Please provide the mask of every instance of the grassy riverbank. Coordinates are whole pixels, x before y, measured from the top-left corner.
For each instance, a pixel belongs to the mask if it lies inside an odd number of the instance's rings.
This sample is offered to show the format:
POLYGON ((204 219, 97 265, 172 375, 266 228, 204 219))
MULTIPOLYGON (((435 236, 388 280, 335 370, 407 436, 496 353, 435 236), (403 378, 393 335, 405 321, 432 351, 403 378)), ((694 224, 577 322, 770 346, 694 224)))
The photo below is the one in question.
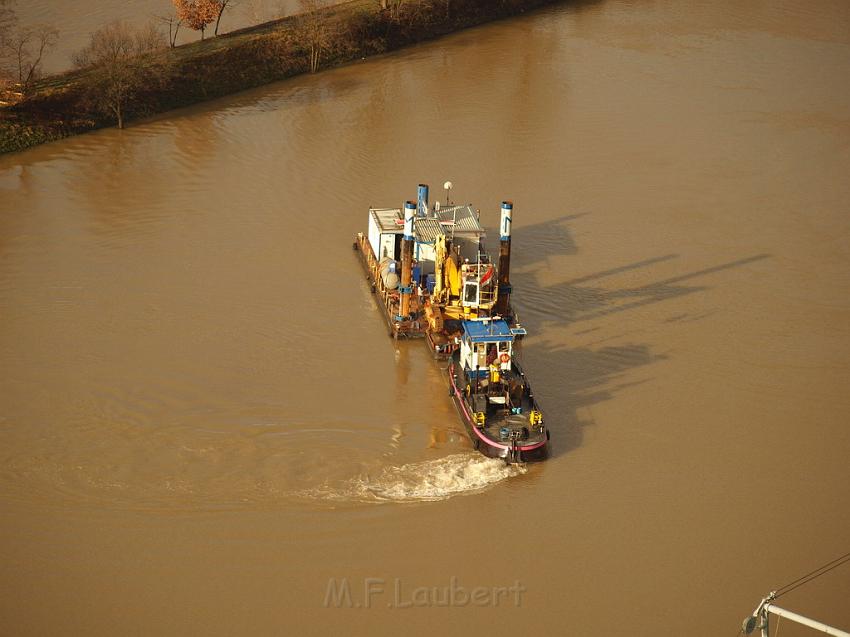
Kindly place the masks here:
MULTIPOLYGON (((382 53, 489 21, 514 15, 559 0, 407 0, 397 11, 381 10, 376 0, 352 0, 318 10, 309 16, 293 16, 158 52, 152 61, 162 69, 162 81, 136 90, 127 101, 125 120, 132 120, 236 92, 310 71, 311 42, 321 40, 320 69, 333 67, 354 60, 382 53)), ((91 95, 97 88, 92 70, 81 70, 45 77, 27 98, 12 106, 0 108, 0 153, 16 151, 42 143, 116 124, 115 119, 93 105, 91 95)))

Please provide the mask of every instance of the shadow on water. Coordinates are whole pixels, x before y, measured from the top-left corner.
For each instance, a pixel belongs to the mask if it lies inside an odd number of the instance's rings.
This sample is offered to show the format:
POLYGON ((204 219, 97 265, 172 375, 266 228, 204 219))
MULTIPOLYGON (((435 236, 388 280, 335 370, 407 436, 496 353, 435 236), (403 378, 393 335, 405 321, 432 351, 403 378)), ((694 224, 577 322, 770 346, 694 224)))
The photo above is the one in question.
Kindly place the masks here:
MULTIPOLYGON (((515 261, 511 276, 512 282, 518 293, 515 303, 523 323, 528 327, 531 337, 523 346, 523 355, 530 369, 546 370, 547 378, 536 381, 541 400, 553 433, 553 455, 563 454, 582 445, 584 427, 595 423, 592 413, 592 406, 615 397, 622 391, 649 382, 647 378, 636 380, 629 372, 668 358, 668 354, 655 352, 645 343, 603 345, 606 340, 621 339, 622 335, 602 338, 588 345, 570 347, 562 337, 551 335, 551 328, 580 327, 573 335, 587 335, 602 329, 598 326, 578 327, 583 322, 644 307, 708 290, 710 286, 703 284, 686 284, 701 277, 741 267, 769 258, 769 254, 759 254, 680 274, 633 287, 599 287, 602 279, 675 261, 680 255, 672 253, 625 264, 614 264, 602 270, 548 286, 539 283, 536 276, 549 257, 574 256, 580 252, 568 225, 582 215, 562 216, 546 222, 516 229, 513 237, 515 261)), ((663 325, 699 320, 715 313, 710 309, 696 314, 680 313, 659 322, 663 325)))

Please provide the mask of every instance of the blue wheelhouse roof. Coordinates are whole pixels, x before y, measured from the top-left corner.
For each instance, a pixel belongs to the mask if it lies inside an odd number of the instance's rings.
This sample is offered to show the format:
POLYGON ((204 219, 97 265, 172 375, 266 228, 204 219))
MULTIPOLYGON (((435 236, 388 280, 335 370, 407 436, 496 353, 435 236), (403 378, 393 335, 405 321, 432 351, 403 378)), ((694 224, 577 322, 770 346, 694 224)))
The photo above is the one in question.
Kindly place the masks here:
POLYGON ((475 343, 488 342, 513 342, 514 336, 506 320, 478 321, 464 320, 462 322, 464 333, 466 338, 475 343))

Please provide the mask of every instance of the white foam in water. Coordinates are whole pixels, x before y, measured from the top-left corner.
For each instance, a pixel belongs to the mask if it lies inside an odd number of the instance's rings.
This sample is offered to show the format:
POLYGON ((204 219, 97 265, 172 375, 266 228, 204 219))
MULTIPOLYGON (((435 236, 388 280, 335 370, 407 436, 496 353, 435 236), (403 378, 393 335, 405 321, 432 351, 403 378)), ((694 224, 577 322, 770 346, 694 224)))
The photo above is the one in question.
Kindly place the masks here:
POLYGON ((350 481, 339 489, 326 488, 303 494, 322 499, 345 501, 395 501, 400 502, 441 500, 457 495, 473 493, 513 476, 524 474, 527 470, 523 465, 507 465, 503 460, 487 458, 479 454, 456 454, 442 458, 383 468, 377 475, 364 475, 350 481))

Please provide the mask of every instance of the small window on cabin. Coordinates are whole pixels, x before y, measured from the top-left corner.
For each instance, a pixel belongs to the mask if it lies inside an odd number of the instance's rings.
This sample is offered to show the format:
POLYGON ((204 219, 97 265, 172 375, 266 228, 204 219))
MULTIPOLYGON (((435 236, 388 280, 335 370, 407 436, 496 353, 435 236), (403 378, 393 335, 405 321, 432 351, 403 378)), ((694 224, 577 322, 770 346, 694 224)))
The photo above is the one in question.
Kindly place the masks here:
POLYGON ((473 283, 467 283, 465 287, 464 294, 464 303, 477 303, 477 285, 473 283))
POLYGON ((509 343, 506 341, 501 341, 503 342, 499 342, 499 352, 508 352, 509 350, 509 343))

